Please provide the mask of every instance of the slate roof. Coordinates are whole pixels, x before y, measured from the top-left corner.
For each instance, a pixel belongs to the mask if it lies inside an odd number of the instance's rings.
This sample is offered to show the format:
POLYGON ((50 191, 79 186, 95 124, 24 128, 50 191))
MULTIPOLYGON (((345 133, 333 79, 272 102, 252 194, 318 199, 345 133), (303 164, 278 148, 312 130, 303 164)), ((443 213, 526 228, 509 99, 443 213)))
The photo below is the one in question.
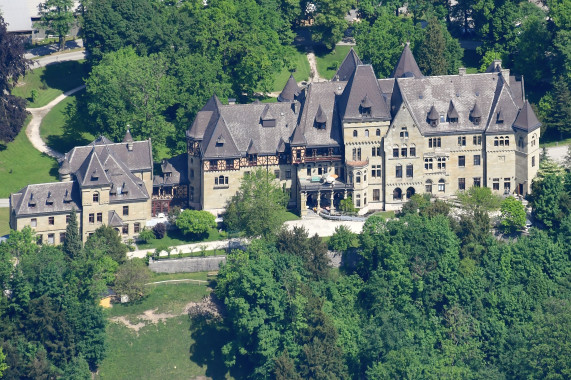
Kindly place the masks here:
POLYGON ((344 81, 348 81, 355 71, 355 70, 358 65, 362 65, 362 62, 352 47, 349 52, 339 67, 334 77, 334 80, 344 81))
POLYGON ((124 223, 122 219, 115 211, 111 210, 112 211, 108 211, 108 225, 112 227, 120 227, 124 225, 124 223))
POLYGON ((418 79, 408 78, 397 78, 397 84, 404 101, 423 134, 432 135, 454 133, 475 133, 482 132, 499 133, 510 130, 517 114, 518 108, 508 84, 503 79, 502 75, 497 72, 465 75, 453 75, 426 77, 418 79), (427 115, 433 105, 440 114, 444 114, 449 110, 451 100, 458 114, 458 123, 441 122, 434 128, 427 121, 427 115), (482 117, 479 124, 474 124, 470 118, 476 104, 482 117), (495 116, 498 108, 502 108, 504 123, 498 123, 495 116))
POLYGON ((423 76, 410 49, 408 41, 405 46, 397 64, 391 75, 392 78, 399 78, 408 77, 423 78, 423 76))
POLYGON ((306 90, 306 98, 301 117, 300 122, 293 135, 291 141, 292 146, 306 145, 309 147, 336 147, 342 145, 341 124, 339 116, 339 109, 338 100, 345 87, 345 82, 336 81, 332 82, 315 82, 310 84, 306 90), (315 122, 321 107, 321 112, 319 119, 326 119, 325 124, 325 128, 317 128, 315 122))
POLYGON ((17 216, 35 215, 70 212, 72 209, 81 210, 81 197, 79 187, 76 181, 68 181, 62 182, 27 185, 16 193, 11 194, 11 205, 17 216))
POLYGON ((296 96, 298 95, 301 90, 297 84, 292 74, 290 76, 278 98, 279 103, 280 102, 290 102, 294 101, 296 96))
POLYGON ((359 65, 349 80, 340 98, 340 109, 343 121, 382 120, 390 120, 390 114, 386 96, 383 93, 371 65, 359 65), (361 112, 361 104, 366 97, 371 106, 371 112, 369 117, 363 116, 361 112))
POLYGON ((526 100, 516 119, 514 123, 514 127, 525 131, 530 132, 540 127, 541 125, 528 101, 526 100))

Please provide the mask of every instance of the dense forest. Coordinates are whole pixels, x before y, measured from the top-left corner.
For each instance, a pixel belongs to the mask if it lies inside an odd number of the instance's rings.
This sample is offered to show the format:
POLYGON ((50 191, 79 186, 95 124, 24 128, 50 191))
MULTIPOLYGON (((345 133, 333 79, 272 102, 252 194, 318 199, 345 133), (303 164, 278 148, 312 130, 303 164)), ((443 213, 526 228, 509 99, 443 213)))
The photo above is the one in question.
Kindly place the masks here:
POLYGON ((418 379, 568 379, 571 375, 571 298, 571 216, 570 212, 571 174, 560 176, 549 174, 534 184, 534 213, 542 229, 532 228, 528 234, 493 235, 487 207, 491 200, 477 195, 463 201, 464 207, 452 213, 450 206, 442 202, 409 202, 398 219, 386 220, 380 216, 369 217, 361 234, 357 235, 343 228, 337 230, 328 244, 348 256, 358 257, 357 265, 336 272, 327 268, 327 247, 318 236, 309 238, 305 230, 282 231, 273 237, 254 241, 246 251, 232 253, 218 275, 216 294, 225 304, 225 324, 231 336, 222 349, 228 366, 253 374, 251 378, 304 379, 418 379))

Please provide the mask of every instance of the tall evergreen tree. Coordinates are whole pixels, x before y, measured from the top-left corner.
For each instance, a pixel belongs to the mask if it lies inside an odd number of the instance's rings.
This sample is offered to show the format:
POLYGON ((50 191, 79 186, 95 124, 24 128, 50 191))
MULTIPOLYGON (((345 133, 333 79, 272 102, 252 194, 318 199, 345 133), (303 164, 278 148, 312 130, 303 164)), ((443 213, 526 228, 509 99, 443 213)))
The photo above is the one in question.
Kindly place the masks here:
POLYGON ((69 222, 66 228, 66 237, 63 246, 63 251, 67 256, 71 260, 75 259, 80 254, 82 247, 82 240, 79 232, 77 220, 76 213, 75 209, 72 209, 69 218, 69 222))
POLYGON ((424 75, 443 75, 447 74, 447 64, 445 56, 446 50, 446 41, 442 29, 442 27, 437 19, 433 17, 429 20, 428 25, 425 31, 425 37, 418 47, 417 58, 417 62, 424 75))
POLYGON ((553 104, 551 108, 551 111, 547 116, 546 124, 548 129, 550 129, 554 132, 559 132, 560 135, 571 133, 571 91, 565 77, 561 76, 554 81, 554 87, 552 95, 553 99, 553 104))

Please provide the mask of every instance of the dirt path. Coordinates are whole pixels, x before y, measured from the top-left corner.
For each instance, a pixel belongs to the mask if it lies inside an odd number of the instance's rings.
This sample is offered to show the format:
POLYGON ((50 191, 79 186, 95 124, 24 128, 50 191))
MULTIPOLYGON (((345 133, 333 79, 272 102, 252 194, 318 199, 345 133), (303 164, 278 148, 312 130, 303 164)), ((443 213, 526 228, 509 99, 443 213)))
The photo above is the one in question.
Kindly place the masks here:
POLYGON ((85 88, 85 84, 62 94, 45 106, 38 108, 27 108, 27 111, 31 113, 32 118, 26 129, 26 135, 34 147, 41 152, 58 159, 63 157, 62 153, 58 152, 47 146, 40 136, 40 129, 41 123, 46 114, 51 111, 53 107, 57 105, 67 97, 85 88))
POLYGON ((322 78, 319 75, 317 68, 316 58, 314 53, 313 52, 309 52, 308 51, 307 56, 310 66, 310 71, 311 69, 310 77, 308 82, 321 82, 326 80, 322 78))

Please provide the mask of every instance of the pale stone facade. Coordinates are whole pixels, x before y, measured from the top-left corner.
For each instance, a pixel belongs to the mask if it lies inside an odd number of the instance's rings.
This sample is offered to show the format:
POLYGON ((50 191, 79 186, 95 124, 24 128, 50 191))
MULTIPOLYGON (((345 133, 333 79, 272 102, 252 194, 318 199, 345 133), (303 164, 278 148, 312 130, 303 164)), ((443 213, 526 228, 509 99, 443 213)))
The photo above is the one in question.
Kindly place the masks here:
POLYGON ((486 73, 467 75, 462 68, 457 75, 423 77, 407 45, 392 78, 377 80, 371 66, 363 65, 352 49, 340 67, 333 81, 314 83, 301 90, 291 77, 276 104, 223 105, 214 96, 199 113, 187 134, 188 151, 189 203, 191 207, 221 213, 232 196, 239 190, 241 177, 258 167, 275 172, 283 187, 291 190, 290 204, 304 214, 307 208, 335 208, 341 199, 351 196, 355 206, 363 213, 373 210, 398 209, 415 193, 430 193, 435 197, 448 198, 473 186, 487 186, 500 195, 529 193, 539 162, 539 123, 525 97, 523 79, 510 76, 509 70, 503 69, 500 61, 494 61, 486 73))
POLYGON ((88 146, 78 147, 67 153, 61 163, 59 171, 61 182, 29 185, 10 196, 10 227, 17 231, 29 225, 36 234, 40 242, 50 244, 61 244, 64 240, 70 212, 76 209, 81 236, 84 242, 99 226, 106 225, 114 227, 125 241, 136 238, 151 216, 151 196, 153 189, 152 157, 150 140, 142 141, 133 141, 128 131, 124 143, 115 144, 102 136, 88 146))

